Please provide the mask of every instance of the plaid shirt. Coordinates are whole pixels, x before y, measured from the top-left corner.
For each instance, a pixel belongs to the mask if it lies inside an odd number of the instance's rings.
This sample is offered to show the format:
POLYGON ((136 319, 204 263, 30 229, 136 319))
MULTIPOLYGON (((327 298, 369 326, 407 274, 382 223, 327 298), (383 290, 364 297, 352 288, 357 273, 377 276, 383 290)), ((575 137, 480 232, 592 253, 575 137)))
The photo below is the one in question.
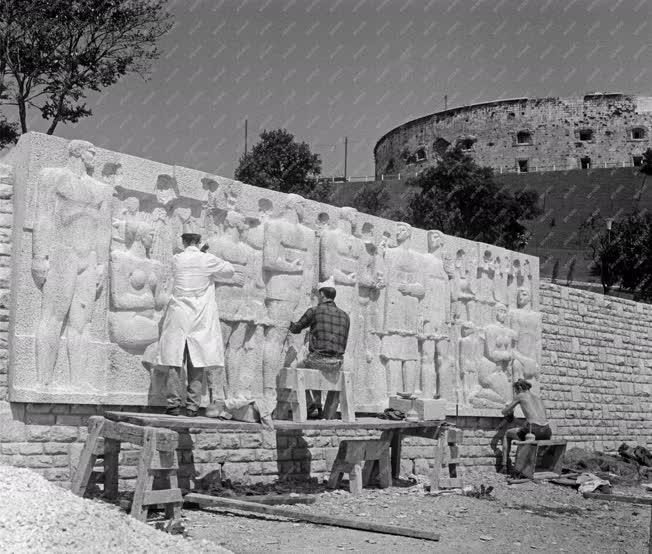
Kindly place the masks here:
POLYGON ((297 334, 306 328, 310 327, 309 340, 309 351, 317 353, 325 356, 342 358, 346 348, 348 338, 350 322, 348 314, 336 306, 332 300, 325 300, 315 307, 309 308, 303 315, 297 323, 291 323, 289 328, 292 333, 297 334))

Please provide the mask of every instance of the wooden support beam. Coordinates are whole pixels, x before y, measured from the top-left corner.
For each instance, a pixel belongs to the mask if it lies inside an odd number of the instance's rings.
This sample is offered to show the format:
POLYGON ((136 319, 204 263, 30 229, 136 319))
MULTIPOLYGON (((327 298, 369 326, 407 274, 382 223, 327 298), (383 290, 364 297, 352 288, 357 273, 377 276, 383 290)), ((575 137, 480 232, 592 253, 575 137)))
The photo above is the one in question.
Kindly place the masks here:
POLYGON ((292 509, 265 505, 252 502, 216 497, 195 493, 190 493, 184 497, 185 503, 197 504, 203 507, 210 507, 229 511, 233 510, 267 514, 316 524, 348 528, 384 534, 403 536, 434 541, 439 541, 440 535, 432 532, 375 523, 357 518, 332 517, 321 514, 316 514, 296 511, 292 509))
POLYGON ((241 500, 247 502, 252 502, 269 505, 284 505, 307 504, 314 504, 317 499, 315 495, 300 495, 296 496, 286 495, 252 495, 250 496, 241 497, 236 500, 241 500))
MULTIPOLYGON (((106 438, 142 446, 144 445, 144 426, 124 422, 120 422, 104 419, 102 431, 102 436, 106 438)), ((156 450, 163 451, 172 451, 176 449, 178 445, 178 433, 169 429, 157 428, 154 446, 156 450)))
POLYGON ((600 493, 586 492, 582 494, 586 498, 598 500, 612 501, 628 503, 651 505, 652 507, 652 497, 640 497, 621 495, 604 494, 600 493))

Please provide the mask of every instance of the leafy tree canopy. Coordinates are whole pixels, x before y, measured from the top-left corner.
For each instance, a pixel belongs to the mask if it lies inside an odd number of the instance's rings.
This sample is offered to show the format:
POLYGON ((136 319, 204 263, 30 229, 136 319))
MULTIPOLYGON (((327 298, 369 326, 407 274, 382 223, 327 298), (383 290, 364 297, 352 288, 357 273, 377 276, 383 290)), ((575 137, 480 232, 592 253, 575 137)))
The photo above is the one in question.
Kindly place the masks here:
POLYGON ((408 181, 408 185, 420 189, 408 198, 407 222, 424 229, 437 229, 445 233, 514 250, 523 250, 529 239, 529 234, 522 222, 538 216, 541 212, 538 203, 538 195, 535 191, 525 190, 512 192, 500 186, 494 181, 492 169, 478 165, 458 147, 446 151, 437 165, 429 168, 408 181))
POLYGON ((297 142, 292 134, 284 129, 261 132, 259 142, 254 145, 251 151, 241 156, 238 166, 235 171, 235 178, 248 184, 282 192, 299 194, 310 199, 327 202, 330 196, 330 187, 326 184, 318 182, 317 178, 321 172, 321 160, 318 154, 313 154, 306 142, 297 142))
POLYGON ((146 78, 151 61, 158 57, 157 40, 172 27, 169 13, 165 10, 166 0, 0 0, 0 104, 17 107, 17 123, 10 122, 6 117, 0 120, 0 145, 15 142, 19 134, 28 131, 28 110, 38 110, 44 119, 50 122, 47 133, 53 134, 58 124, 73 123, 93 113, 84 101, 89 91, 99 91, 113 84, 131 72, 146 78))

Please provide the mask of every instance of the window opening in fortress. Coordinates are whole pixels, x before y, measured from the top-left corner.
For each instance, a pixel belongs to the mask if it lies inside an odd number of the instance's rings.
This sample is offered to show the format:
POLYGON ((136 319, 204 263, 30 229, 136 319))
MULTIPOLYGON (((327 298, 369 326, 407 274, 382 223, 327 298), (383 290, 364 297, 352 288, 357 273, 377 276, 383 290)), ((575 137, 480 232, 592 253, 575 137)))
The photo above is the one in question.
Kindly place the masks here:
POLYGON ((443 156, 446 151, 450 145, 450 142, 443 138, 439 137, 433 142, 433 149, 439 156, 443 156))
POLYGON ((641 156, 632 156, 633 166, 637 167, 642 166, 643 161, 643 157, 641 156))
POLYGON ((418 148, 415 153, 416 162, 417 161, 422 161, 426 159, 426 152, 425 148, 418 148))
POLYGON ((518 165, 518 169, 520 173, 528 172, 528 160, 517 160, 518 165))
POLYGON ((531 142, 531 133, 527 131, 519 131, 517 134, 517 143, 520 144, 530 144, 531 142))
POLYGON ((476 142, 474 140, 469 138, 464 138, 466 139, 460 139, 458 142, 459 146, 460 144, 461 149, 465 151, 472 150, 474 142, 476 142))
POLYGON ((584 129, 579 131, 579 137, 580 141, 592 141, 593 139, 593 130, 589 129, 584 129))
POLYGON ((582 170, 583 169, 590 169, 591 167, 591 160, 589 157, 585 157, 580 160, 582 170))
POLYGON ((631 139, 636 140, 641 140, 645 139, 646 134, 644 128, 635 128, 631 130, 631 139))

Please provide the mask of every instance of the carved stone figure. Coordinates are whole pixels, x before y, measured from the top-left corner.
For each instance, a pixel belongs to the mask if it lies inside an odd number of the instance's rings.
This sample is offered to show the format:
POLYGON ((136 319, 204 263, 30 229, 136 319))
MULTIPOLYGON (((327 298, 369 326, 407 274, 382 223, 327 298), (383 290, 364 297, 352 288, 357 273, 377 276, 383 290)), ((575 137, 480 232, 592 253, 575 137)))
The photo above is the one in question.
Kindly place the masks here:
POLYGON ((387 249, 385 255, 387 286, 385 305, 385 329, 383 338, 381 355, 386 361, 388 377, 388 389, 390 394, 401 391, 420 393, 419 372, 418 361, 419 357, 417 332, 418 330, 419 304, 425 293, 423 284, 420 282, 422 275, 420 264, 421 256, 409 247, 413 229, 406 223, 396 223, 396 247, 387 249))
POLYGON ((90 142, 74 140, 68 144, 68 165, 63 168, 45 168, 38 176, 36 213, 33 234, 32 274, 37 287, 42 290, 41 316, 36 331, 36 361, 38 377, 41 383, 47 386, 53 384, 54 369, 57 361, 61 332, 65 324, 65 333, 69 364, 68 384, 81 386, 92 385, 87 380, 86 362, 90 339, 89 326, 96 298, 105 280, 105 262, 111 237, 110 206, 110 188, 90 176, 94 166, 95 148, 90 142))
POLYGON ((528 288, 522 287, 517 290, 517 308, 509 310, 509 326, 516 334, 516 353, 514 367, 514 379, 532 379, 537 377, 541 363, 541 350, 542 318, 539 312, 532 311, 531 304, 531 297, 528 288))
POLYGON ((458 250, 454 263, 453 276, 451 286, 451 296, 453 304, 453 311, 455 320, 460 321, 471 321, 475 320, 475 312, 474 305, 476 301, 476 293, 471 275, 475 270, 473 258, 468 258, 464 250, 458 250))
MULTIPOLYGON (((225 346, 225 364, 227 391, 229 396, 243 394, 250 394, 253 381, 255 377, 257 351, 262 345, 254 344, 249 340, 255 329, 255 313, 247 293, 255 277, 252 272, 253 249, 241 239, 247 228, 244 215, 230 209, 225 216, 222 234, 210 236, 208 240, 209 251, 232 265, 235 272, 232 277, 216 279, 216 299, 220 313, 223 342, 225 346)), ((224 396, 219 383, 213 382, 213 395, 217 398, 224 396)))
POLYGON ((454 371, 450 366, 450 337, 449 328, 451 320, 451 288, 449 282, 449 276, 441 253, 443 245, 443 233, 433 230, 427 233, 428 247, 428 253, 422 257, 423 282, 425 291, 424 299, 420 304, 421 330, 421 389, 425 398, 433 398, 436 394, 442 398, 453 398, 455 385, 454 371))
POLYGON ((502 405, 511 398, 511 383, 513 379, 513 363, 515 356, 516 333, 504 324, 507 318, 507 307, 498 303, 495 308, 496 322, 484 327, 485 343, 485 357, 493 364, 487 367, 482 367, 478 377, 482 389, 474 396, 476 405, 483 400, 490 406, 502 405))
POLYGON ((357 281, 360 270, 360 261, 364 248, 362 240, 354 236, 353 232, 356 224, 357 211, 351 207, 340 208, 337 228, 322 231, 320 242, 320 281, 325 281, 333 276, 336 287, 338 306, 350 316, 351 324, 347 348, 344 360, 344 368, 348 370, 352 369, 354 354, 359 347, 360 333, 362 325, 359 318, 357 281))
POLYGON ((354 354, 354 374, 357 406, 373 406, 382 405, 387 397, 387 381, 384 369, 380 359, 381 348, 379 306, 382 291, 385 286, 383 273, 380 269, 382 260, 374 243, 370 228, 365 235, 363 227, 363 237, 364 250, 359 260, 357 322, 354 323, 360 327, 356 331, 359 337, 354 354))
POLYGON ((475 397, 482 389, 478 379, 480 375, 488 375, 494 367, 492 363, 484 357, 484 340, 478 328, 471 322, 463 322, 460 331, 461 336, 458 342, 458 354, 460 373, 462 399, 465 404, 473 405, 475 397))
POLYGON ((484 254, 477 268, 476 292, 476 312, 478 320, 475 322, 480 325, 485 325, 493 322, 493 314, 495 302, 494 293, 495 266, 492 252, 489 250, 485 250, 484 254))
POLYGON ((494 259, 494 286, 493 297, 495 302, 509 306, 509 297, 508 286, 512 273, 512 269, 508 255, 503 255, 502 257, 496 256, 494 259))
MULTIPOLYGON (((135 353, 142 352, 147 346, 156 342, 159 335, 159 323, 164 302, 161 296, 163 283, 163 266, 160 262, 150 259, 150 252, 154 237, 154 227, 149 223, 132 218, 127 221, 114 221, 114 226, 124 226, 124 242, 114 236, 112 243, 110 258, 110 290, 111 310, 109 314, 109 331, 111 340, 127 350, 135 353)), ((137 213, 138 205, 135 209, 132 213, 137 213)))
POLYGON ((287 349, 289 323, 299 317, 309 304, 314 272, 314 256, 315 232, 303 224, 304 200, 300 195, 288 194, 285 201, 284 212, 281 218, 267 220, 264 225, 263 268, 263 276, 266 287, 266 302, 271 325, 265 337, 264 366, 264 383, 268 394, 274 394, 276 375, 285 362, 284 355, 287 349))

